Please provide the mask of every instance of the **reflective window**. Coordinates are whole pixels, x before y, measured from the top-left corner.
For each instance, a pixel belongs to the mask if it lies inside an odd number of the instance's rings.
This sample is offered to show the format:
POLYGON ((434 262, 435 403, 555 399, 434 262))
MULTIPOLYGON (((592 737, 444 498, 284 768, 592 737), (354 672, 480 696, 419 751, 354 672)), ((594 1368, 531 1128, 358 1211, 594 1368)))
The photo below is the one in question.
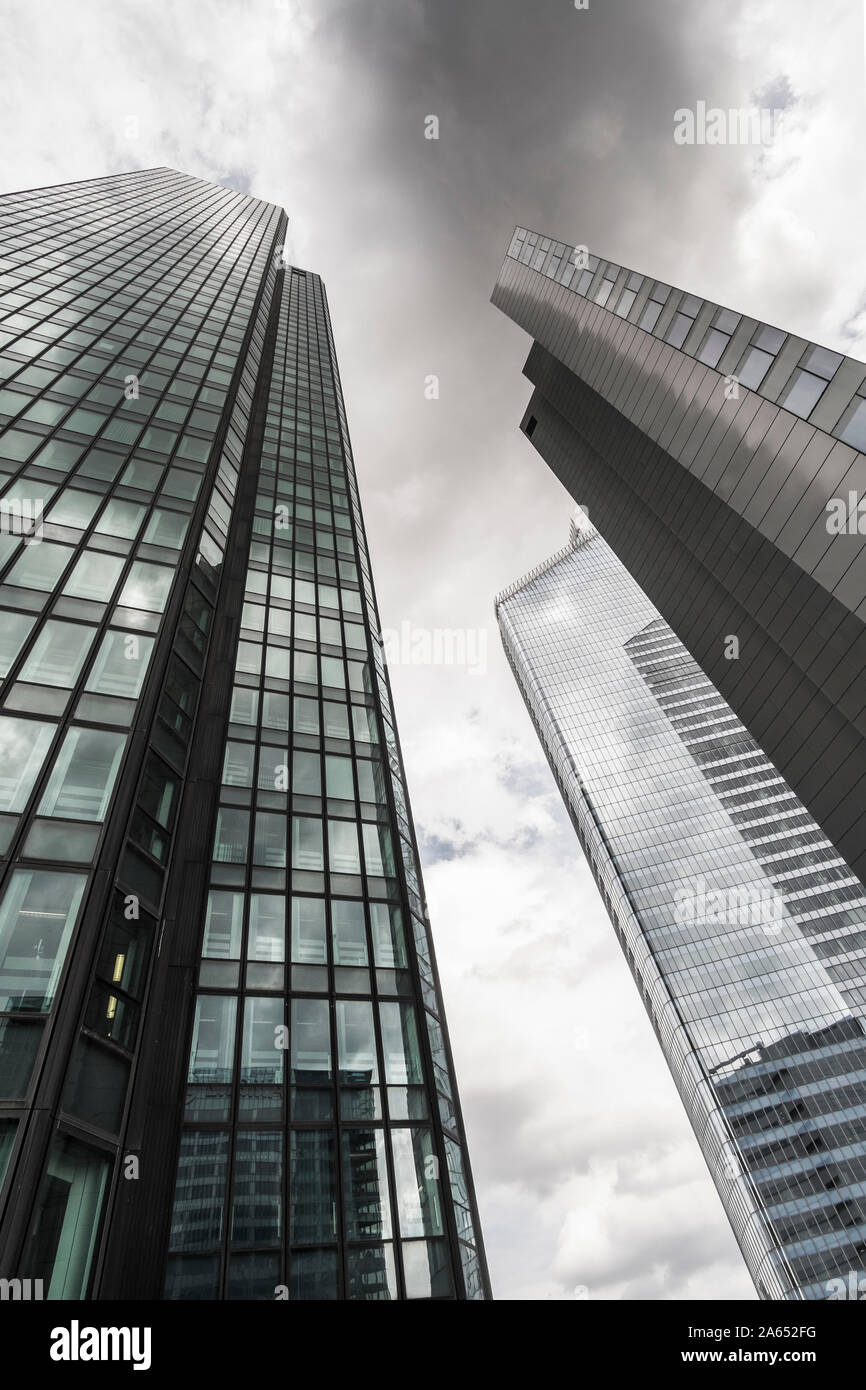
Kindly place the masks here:
POLYGON ((96 628, 52 618, 45 621, 19 674, 21 681, 67 688, 74 686, 83 667, 96 633, 96 628))
POLYGON ((120 765, 127 735, 101 730, 72 727, 66 734, 38 809, 40 814, 79 820, 102 821, 106 813, 120 765))
POLYGON ((50 871, 16 870, 11 876, 0 905, 0 1009, 9 1010, 48 1012, 53 1003, 78 910, 87 880, 85 875, 50 871))
POLYGON ((23 810, 40 771, 55 732, 56 725, 0 715, 0 811, 19 812, 23 810))
POLYGON ((143 634, 110 630, 103 637, 84 687, 87 691, 133 699, 137 699, 140 694, 154 646, 154 638, 143 634))

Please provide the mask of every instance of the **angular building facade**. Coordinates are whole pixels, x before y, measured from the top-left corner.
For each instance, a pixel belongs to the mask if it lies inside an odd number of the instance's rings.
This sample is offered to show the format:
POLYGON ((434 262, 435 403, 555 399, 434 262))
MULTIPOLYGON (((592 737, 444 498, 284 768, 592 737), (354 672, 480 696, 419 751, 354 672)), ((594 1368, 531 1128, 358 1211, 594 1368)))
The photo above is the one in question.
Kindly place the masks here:
POLYGON ((393 711, 325 290, 320 277, 284 264, 285 213, 252 197, 162 168, 9 195, 0 200, 0 700, 2 880, 0 884, 0 1276, 39 1279, 49 1299, 484 1299, 487 1279, 393 711))
POLYGON ((866 365, 562 242, 517 227, 493 292, 493 302, 534 338, 524 371, 535 388, 522 423, 525 434, 577 502, 588 508, 594 524, 860 878, 866 881, 866 508, 866 365), (739 640, 741 660, 728 661, 725 649, 731 636, 739 640))
POLYGON ((729 706, 585 516, 577 514, 566 547, 498 597, 496 607, 504 648, 760 1297, 817 1300, 848 1294, 850 1272, 866 1270, 866 895, 853 872, 729 706))

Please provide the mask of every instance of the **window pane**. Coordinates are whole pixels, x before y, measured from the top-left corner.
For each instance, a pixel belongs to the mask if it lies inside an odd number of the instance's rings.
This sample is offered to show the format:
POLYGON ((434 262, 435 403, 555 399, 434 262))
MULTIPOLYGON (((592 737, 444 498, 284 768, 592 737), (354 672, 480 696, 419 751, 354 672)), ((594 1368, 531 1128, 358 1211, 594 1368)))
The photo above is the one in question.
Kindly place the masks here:
POLYGON ((290 1034, 291 1048, 291 1079, 294 1086, 331 1080, 331 1058, 329 1009, 327 1000, 307 999, 294 999, 292 1003, 292 1010, 290 1034))
POLYGON ((419 1085, 423 1083, 423 1077, 414 1006, 407 1003, 383 1002, 379 1004, 386 1083, 394 1085, 419 1085))
POLYGON ((158 612, 163 612, 174 575, 172 569, 137 560, 133 565, 122 590, 118 601, 123 606, 158 612))
POLYGON ((401 969, 406 967, 406 957, 401 910, 397 907, 390 907, 383 903, 372 903, 370 907, 375 964, 381 968, 394 968, 401 969))
POLYGON ((186 1117, 190 1120, 220 1120, 228 1117, 233 1064, 237 1000, 236 996, 198 995, 197 999, 189 1061, 186 1117))
POLYGON ((376 1053, 372 1006, 371 1001, 336 1001, 338 1061, 341 1080, 373 1083, 378 1081, 378 1066, 376 1053))
POLYGON ((252 894, 250 901, 250 917, 248 951, 248 959, 254 961, 268 961, 281 962, 285 960, 285 899, 274 894, 252 894))
POLYGON ((22 1261, 23 1277, 43 1279, 46 1298, 53 1300, 82 1300, 86 1298, 103 1200, 111 1164, 107 1156, 67 1137, 57 1135, 52 1144, 45 1174, 41 1183, 22 1261))
POLYGON ((395 1174, 396 1201, 400 1231, 404 1237, 442 1235, 442 1218, 439 1197, 438 1165, 435 1161, 431 1137, 428 1130, 416 1127, 411 1129, 392 1128, 391 1137, 395 1174))
POLYGON ((327 964, 325 916, 325 905, 323 899, 295 897, 292 901, 292 962, 299 964, 327 964))
POLYGON ((356 823, 352 821, 328 821, 330 865, 332 872, 354 874, 360 873, 360 856, 356 823))
POLYGON ((78 910, 87 880, 85 875, 45 871, 20 870, 13 873, 0 906, 0 1009, 45 1012, 51 1008, 78 910))
POLYGON ((282 1102, 281 1093, 284 1050, 281 1044, 281 1031, 285 1026, 285 1004, 282 998, 252 996, 245 1000, 240 1079, 239 1113, 247 1119, 260 1120, 276 1120, 280 1118, 282 1102))
POLYGON ((826 380, 800 369, 795 374, 786 393, 778 403, 802 418, 807 418, 826 388, 826 380))
POLYGON ((22 811, 40 771, 55 730, 56 725, 0 715, 0 811, 9 812, 22 811))
POLYGON ((68 488, 48 514, 46 520, 54 524, 66 525, 84 529, 92 519, 102 500, 100 495, 68 488))
POLYGON ((334 1161, 334 1138, 332 1132, 319 1130, 303 1131, 293 1130, 291 1136, 291 1240, 293 1244, 313 1244, 332 1241, 336 1239, 336 1210, 337 1200, 334 1161))
POLYGON ((85 551, 78 559, 63 589, 63 594, 94 600, 109 601, 125 562, 122 557, 108 555, 93 551, 85 551))
POLYGON ((750 347, 741 362, 737 374, 738 380, 748 389, 757 390, 767 373, 774 360, 772 355, 756 347, 750 347))
POLYGON ((328 797, 342 799, 353 800, 355 796, 351 758, 347 758, 333 755, 327 755, 325 760, 326 764, 326 787, 328 797))
MULTIPOLYGON (((218 1132, 189 1131, 182 1134, 171 1229, 170 1248, 175 1251, 208 1249, 219 1242, 221 1237, 228 1151, 228 1135, 218 1132)), ((181 1270, 168 1272, 167 1293, 170 1297, 171 1280, 180 1286, 175 1296, 185 1296, 181 1270)), ((216 1290, 209 1296, 216 1297, 216 1290)))
POLYGON ((230 808, 220 807, 218 814, 213 859, 222 862, 244 863, 247 857, 249 830, 249 812, 230 808))
POLYGON ((30 588, 46 592, 52 590, 64 569, 74 554, 73 548, 42 540, 39 544, 26 547, 12 568, 5 582, 13 585, 30 588))
POLYGON ((119 499, 111 499, 106 506, 95 529, 99 533, 133 539, 137 534, 146 510, 143 505, 119 499))
POLYGON ((181 549, 188 526, 188 518, 182 514, 157 508, 153 514, 144 535, 145 542, 181 549))
POLYGON ((274 867, 286 867, 286 842, 287 826, 286 817, 279 813, 258 812, 255 818, 255 831, 253 863, 260 865, 274 867))
POLYGON ((244 899, 243 894, 211 889, 208 896, 203 947, 203 955, 208 958, 238 960, 240 956, 244 899))
POLYGON ((101 822, 106 813, 127 738, 125 734, 90 729, 72 728, 66 733, 45 792, 39 806, 39 814, 101 822))
POLYGON ((317 819, 295 816, 292 820, 292 867, 297 869, 322 870, 324 866, 322 839, 322 822, 317 819))
POLYGON ((48 619, 44 624, 19 674, 19 680, 69 689, 74 686, 83 667, 96 633, 96 628, 68 622, 60 619, 48 619))
MULTIPOLYGON (((281 1239, 282 1135, 277 1132, 239 1131, 235 1144, 231 1241, 234 1248, 275 1245, 281 1239)), ((273 1298, 273 1285, 269 1293, 273 1298)))
POLYGON ((380 1239, 390 1237, 391 1223, 384 1135, 382 1130, 356 1130, 342 1135, 346 1233, 348 1240, 380 1239))
POLYGON ((84 687, 88 691, 134 699, 140 694, 154 645, 154 638, 145 635, 111 630, 104 635, 84 687))
POLYGON ((36 620, 33 616, 3 611, 0 615, 0 679, 8 674, 18 655, 36 620))
POLYGON ((331 906, 334 959, 335 965, 362 967, 368 964, 365 926, 363 904, 357 901, 332 900, 331 906))

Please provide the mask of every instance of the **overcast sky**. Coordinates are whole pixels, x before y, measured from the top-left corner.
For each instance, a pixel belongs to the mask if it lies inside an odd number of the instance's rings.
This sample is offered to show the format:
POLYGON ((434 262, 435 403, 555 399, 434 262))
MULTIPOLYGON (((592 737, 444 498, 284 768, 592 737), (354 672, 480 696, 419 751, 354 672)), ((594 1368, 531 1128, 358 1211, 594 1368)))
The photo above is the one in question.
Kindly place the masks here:
POLYGON ((392 663, 392 680, 495 1295, 518 1299, 751 1298, 753 1289, 504 659, 492 615, 493 594, 565 543, 570 500, 517 429, 530 389, 520 373, 530 342, 488 302, 513 225, 517 221, 859 357, 866 347, 866 274, 864 268, 866 101, 862 0, 591 0, 587 11, 557 0, 4 0, 0 131, 2 192, 162 164, 250 192, 288 210, 290 258, 326 279, 384 627, 466 632, 485 669, 392 663), (677 145, 673 113, 702 101, 721 107, 773 106, 784 112, 772 147, 677 145), (439 140, 425 139, 425 117, 438 117, 439 140), (425 378, 439 377, 439 399, 425 399, 425 378))

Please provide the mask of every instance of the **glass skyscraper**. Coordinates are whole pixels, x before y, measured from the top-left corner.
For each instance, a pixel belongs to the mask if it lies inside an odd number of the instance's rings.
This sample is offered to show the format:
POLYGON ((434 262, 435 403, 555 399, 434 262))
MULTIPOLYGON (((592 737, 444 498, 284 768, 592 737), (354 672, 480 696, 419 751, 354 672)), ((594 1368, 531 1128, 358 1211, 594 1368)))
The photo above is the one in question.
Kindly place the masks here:
POLYGON ((578 504, 586 506, 599 531, 861 879, 866 882, 866 462, 866 364, 550 237, 519 227, 513 232, 492 301, 534 338, 524 370, 535 389, 521 424, 526 435, 578 504), (728 638, 739 641, 741 660, 727 658, 728 638))
POLYGON ((41 1279, 48 1299, 479 1299, 488 1296, 484 1260, 395 724, 325 290, 318 276, 284 263, 285 214, 275 205, 163 168, 8 195, 0 200, 0 837, 0 1276, 41 1279))
POLYGON ((597 531, 578 512, 566 547, 497 597, 496 609, 505 651, 760 1296, 773 1299, 823 1299, 866 1267, 866 894, 846 862, 597 531))

